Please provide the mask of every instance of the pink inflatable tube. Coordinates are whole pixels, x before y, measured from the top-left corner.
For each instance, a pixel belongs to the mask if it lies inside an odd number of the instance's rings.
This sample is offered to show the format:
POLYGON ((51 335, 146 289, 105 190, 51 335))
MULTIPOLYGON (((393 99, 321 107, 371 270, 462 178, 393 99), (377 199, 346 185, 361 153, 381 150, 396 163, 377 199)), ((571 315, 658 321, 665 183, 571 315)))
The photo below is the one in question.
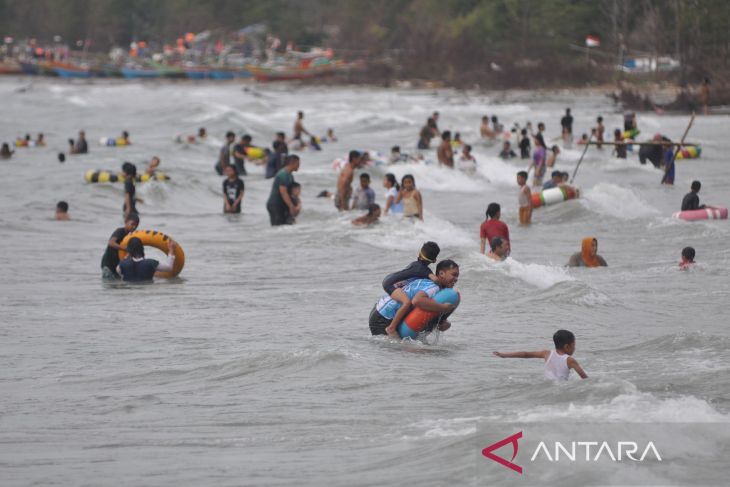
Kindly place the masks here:
POLYGON ((728 219, 728 209, 719 207, 709 207, 704 209, 692 210, 678 212, 673 214, 673 218, 691 221, 698 220, 705 220, 709 219, 713 220, 718 219, 728 219))

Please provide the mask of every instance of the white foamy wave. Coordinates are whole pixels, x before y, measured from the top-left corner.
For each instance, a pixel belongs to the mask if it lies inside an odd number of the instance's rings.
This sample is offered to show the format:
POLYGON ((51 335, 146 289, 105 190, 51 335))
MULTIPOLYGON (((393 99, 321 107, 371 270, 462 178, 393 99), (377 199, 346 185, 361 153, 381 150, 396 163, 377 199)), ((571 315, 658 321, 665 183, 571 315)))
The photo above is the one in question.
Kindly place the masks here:
POLYGON ((463 171, 441 167, 436 164, 415 163, 413 164, 407 164, 386 166, 387 172, 391 172, 400 180, 404 175, 409 174, 414 176, 418 189, 425 189, 434 191, 451 192, 477 193, 483 192, 489 181, 477 175, 473 176, 463 171))
POLYGON ((730 422, 730 416, 717 411, 707 402, 693 396, 684 396, 662 399, 649 393, 633 392, 618 395, 609 401, 601 404, 575 404, 571 402, 567 407, 561 406, 541 407, 519 414, 519 421, 533 422, 548 421, 558 418, 569 418, 573 420, 588 420, 606 422, 622 421, 631 422, 730 422))
POLYGON ((659 214, 659 211, 641 198, 632 190, 608 183, 600 183, 585 192, 580 200, 582 204, 589 209, 598 213, 625 220, 655 216, 659 214))
MULTIPOLYGON (((516 187, 516 174, 520 169, 506 162, 498 157, 492 156, 487 156, 482 153, 476 154, 475 152, 475 157, 478 161, 477 166, 477 173, 492 183, 502 186, 509 187, 516 187)), ((495 147, 497 153, 500 149, 495 147)))
MULTIPOLYGON (((437 241, 442 249, 449 247, 470 247, 474 245, 474 239, 464 231, 450 222, 439 218, 427 212, 425 212, 424 221, 415 220, 394 216, 382 218, 379 224, 365 228, 361 227, 352 227, 347 233, 357 240, 379 248, 391 250, 411 250, 416 241, 418 246, 423 241, 437 241)), ((349 222, 350 216, 348 216, 347 224, 351 226, 349 222)))
POLYGON ((488 267, 498 270, 511 277, 516 278, 541 289, 547 289, 561 282, 576 280, 563 268, 532 263, 527 264, 517 261, 509 256, 504 262, 495 262, 485 257, 485 262, 488 267))

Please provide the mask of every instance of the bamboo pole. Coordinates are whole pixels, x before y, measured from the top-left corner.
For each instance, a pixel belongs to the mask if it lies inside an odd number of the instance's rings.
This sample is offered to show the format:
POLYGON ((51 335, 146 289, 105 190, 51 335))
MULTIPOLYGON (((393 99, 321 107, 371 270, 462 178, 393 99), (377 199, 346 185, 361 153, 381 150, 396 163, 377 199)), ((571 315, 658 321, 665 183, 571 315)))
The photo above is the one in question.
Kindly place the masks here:
POLYGON ((588 141, 588 142, 585 146, 584 150, 577 164, 570 181, 570 185, 571 183, 572 185, 575 178, 578 171, 580 165, 590 145, 594 134, 592 132, 591 134, 588 141))
POLYGON ((684 141, 689 131, 693 124, 695 118, 695 114, 696 113, 692 112, 691 118, 689 123, 681 139, 680 143, 674 152, 671 163, 665 166, 664 175, 660 184, 664 184, 667 178, 668 173, 671 167, 673 166, 677 156, 680 151, 680 147, 684 144, 684 141))

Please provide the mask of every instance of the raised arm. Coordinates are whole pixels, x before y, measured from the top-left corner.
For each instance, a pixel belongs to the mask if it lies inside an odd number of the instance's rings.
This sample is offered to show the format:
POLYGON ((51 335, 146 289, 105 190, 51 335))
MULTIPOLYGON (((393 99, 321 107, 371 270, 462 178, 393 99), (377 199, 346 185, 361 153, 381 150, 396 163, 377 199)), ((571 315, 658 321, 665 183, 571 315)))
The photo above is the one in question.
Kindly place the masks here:
POLYGON ((547 350, 538 351, 530 352, 526 351, 516 352, 503 353, 495 351, 493 354, 501 358, 540 358, 547 361, 550 352, 547 350))

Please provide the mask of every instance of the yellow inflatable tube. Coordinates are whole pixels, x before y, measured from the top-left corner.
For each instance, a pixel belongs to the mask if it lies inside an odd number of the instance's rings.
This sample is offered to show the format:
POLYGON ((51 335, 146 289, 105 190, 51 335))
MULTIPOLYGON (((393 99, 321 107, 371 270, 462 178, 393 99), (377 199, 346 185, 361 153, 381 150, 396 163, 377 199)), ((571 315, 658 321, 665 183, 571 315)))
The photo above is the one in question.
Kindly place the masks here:
MULTIPOLYGON (((138 230, 127 235, 120 244, 125 249, 130 239, 134 237, 139 238, 144 246, 151 246, 156 248, 167 254, 169 250, 169 245, 170 237, 160 232, 151 230, 138 230)), ((156 277, 167 278, 171 278, 177 276, 183 269, 185 262, 185 255, 181 246, 178 243, 175 248, 175 260, 172 272, 160 272, 156 273, 156 277)), ((118 254, 121 261, 127 256, 127 252, 119 249, 118 254)))
MULTIPOLYGON (((109 171, 95 170, 90 170, 85 173, 84 179, 88 183, 109 183, 124 182, 124 175, 121 173, 113 173, 109 171)), ((138 174, 135 178, 135 182, 148 182, 153 180, 160 181, 166 181, 170 179, 170 177, 160 171, 156 171, 151 175, 146 173, 138 174)))

